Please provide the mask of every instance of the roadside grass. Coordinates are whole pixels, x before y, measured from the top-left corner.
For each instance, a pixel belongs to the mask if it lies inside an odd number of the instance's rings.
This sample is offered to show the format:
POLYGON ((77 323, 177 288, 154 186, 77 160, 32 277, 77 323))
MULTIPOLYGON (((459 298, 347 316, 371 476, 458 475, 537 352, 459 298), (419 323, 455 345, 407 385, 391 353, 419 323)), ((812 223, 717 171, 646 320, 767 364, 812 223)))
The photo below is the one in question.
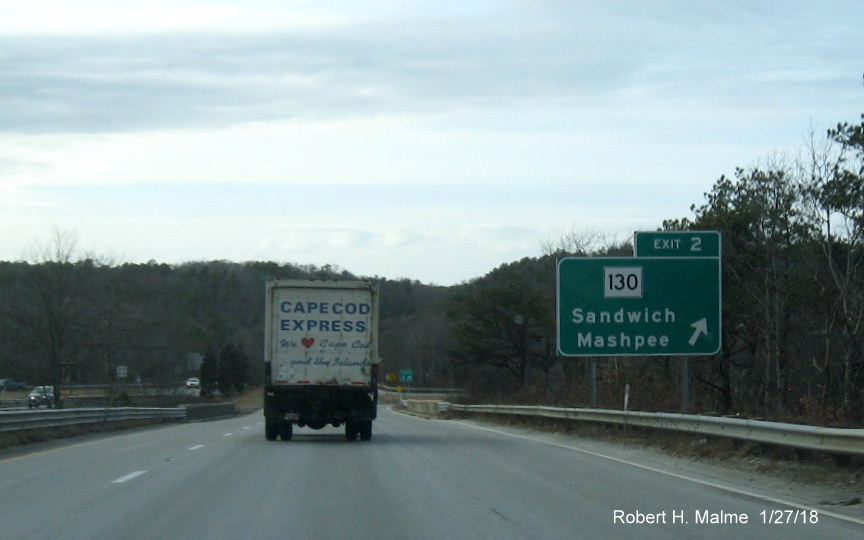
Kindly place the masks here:
POLYGON ((254 387, 237 396, 234 400, 236 409, 238 414, 245 414, 261 408, 263 407, 263 389, 260 387, 254 387))

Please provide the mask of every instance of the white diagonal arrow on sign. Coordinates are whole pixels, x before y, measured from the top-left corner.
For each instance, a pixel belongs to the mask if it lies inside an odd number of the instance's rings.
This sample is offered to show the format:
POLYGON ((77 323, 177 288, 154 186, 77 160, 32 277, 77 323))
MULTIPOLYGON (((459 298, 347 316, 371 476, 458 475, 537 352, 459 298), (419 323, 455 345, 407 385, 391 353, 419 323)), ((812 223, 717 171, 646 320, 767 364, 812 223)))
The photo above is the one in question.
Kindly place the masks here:
POLYGON ((696 344, 698 337, 702 334, 707 335, 707 321, 706 317, 701 319, 691 324, 691 325, 695 330, 690 339, 689 340, 689 344, 692 346, 696 344))

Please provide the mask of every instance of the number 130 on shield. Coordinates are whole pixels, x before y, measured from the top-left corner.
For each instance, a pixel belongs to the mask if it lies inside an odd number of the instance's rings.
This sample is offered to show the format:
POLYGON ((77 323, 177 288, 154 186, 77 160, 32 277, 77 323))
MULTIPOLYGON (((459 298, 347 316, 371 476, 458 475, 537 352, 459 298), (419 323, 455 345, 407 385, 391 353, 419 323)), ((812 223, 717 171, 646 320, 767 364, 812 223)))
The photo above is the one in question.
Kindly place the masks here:
POLYGON ((643 298, 643 270, 641 266, 621 267, 604 267, 604 298, 643 298))

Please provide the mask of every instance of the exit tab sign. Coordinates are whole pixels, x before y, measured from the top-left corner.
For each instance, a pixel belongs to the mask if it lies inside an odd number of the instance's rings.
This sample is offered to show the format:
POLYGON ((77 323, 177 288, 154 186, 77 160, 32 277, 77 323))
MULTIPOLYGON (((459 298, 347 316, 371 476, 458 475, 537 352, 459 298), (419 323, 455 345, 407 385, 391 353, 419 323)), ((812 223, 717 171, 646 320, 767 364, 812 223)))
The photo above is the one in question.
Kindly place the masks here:
POLYGON ((719 258, 721 250, 720 232, 716 231, 655 231, 651 232, 636 232, 634 236, 634 256, 639 257, 696 257, 719 258))

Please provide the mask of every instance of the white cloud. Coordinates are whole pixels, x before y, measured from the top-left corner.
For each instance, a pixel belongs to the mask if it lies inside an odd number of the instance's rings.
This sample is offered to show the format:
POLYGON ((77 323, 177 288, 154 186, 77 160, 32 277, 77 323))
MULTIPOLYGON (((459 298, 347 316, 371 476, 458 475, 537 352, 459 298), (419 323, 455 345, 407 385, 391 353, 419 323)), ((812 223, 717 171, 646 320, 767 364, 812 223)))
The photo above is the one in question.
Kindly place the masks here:
POLYGON ((149 33, 170 31, 213 30, 228 32, 258 32, 268 30, 310 30, 339 26, 356 19, 319 5, 315 2, 297 1, 274 2, 265 0, 246 0, 239 2, 212 0, 149 0, 145 2, 122 0, 81 0, 77 2, 65 2, 61 0, 29 0, 25 3, 5 2, 0 9, 0 34, 13 35, 44 34, 69 35, 149 33))
POLYGON ((718 177, 776 150, 799 145, 809 129, 857 119, 860 112, 860 2, 827 1, 788 8, 784 3, 731 1, 720 6, 679 1, 609 3, 549 0, 533 2, 395 1, 155 0, 149 3, 83 0, 74 4, 34 0, 0 4, 0 210, 0 258, 15 258, 23 246, 57 226, 78 231, 82 242, 120 251, 132 259, 174 262, 199 258, 267 259, 337 265, 357 273, 407 277, 446 283, 478 276, 505 262, 538 253, 540 243, 572 229, 591 229, 626 237, 634 230, 655 228, 664 219, 685 216, 718 177))

